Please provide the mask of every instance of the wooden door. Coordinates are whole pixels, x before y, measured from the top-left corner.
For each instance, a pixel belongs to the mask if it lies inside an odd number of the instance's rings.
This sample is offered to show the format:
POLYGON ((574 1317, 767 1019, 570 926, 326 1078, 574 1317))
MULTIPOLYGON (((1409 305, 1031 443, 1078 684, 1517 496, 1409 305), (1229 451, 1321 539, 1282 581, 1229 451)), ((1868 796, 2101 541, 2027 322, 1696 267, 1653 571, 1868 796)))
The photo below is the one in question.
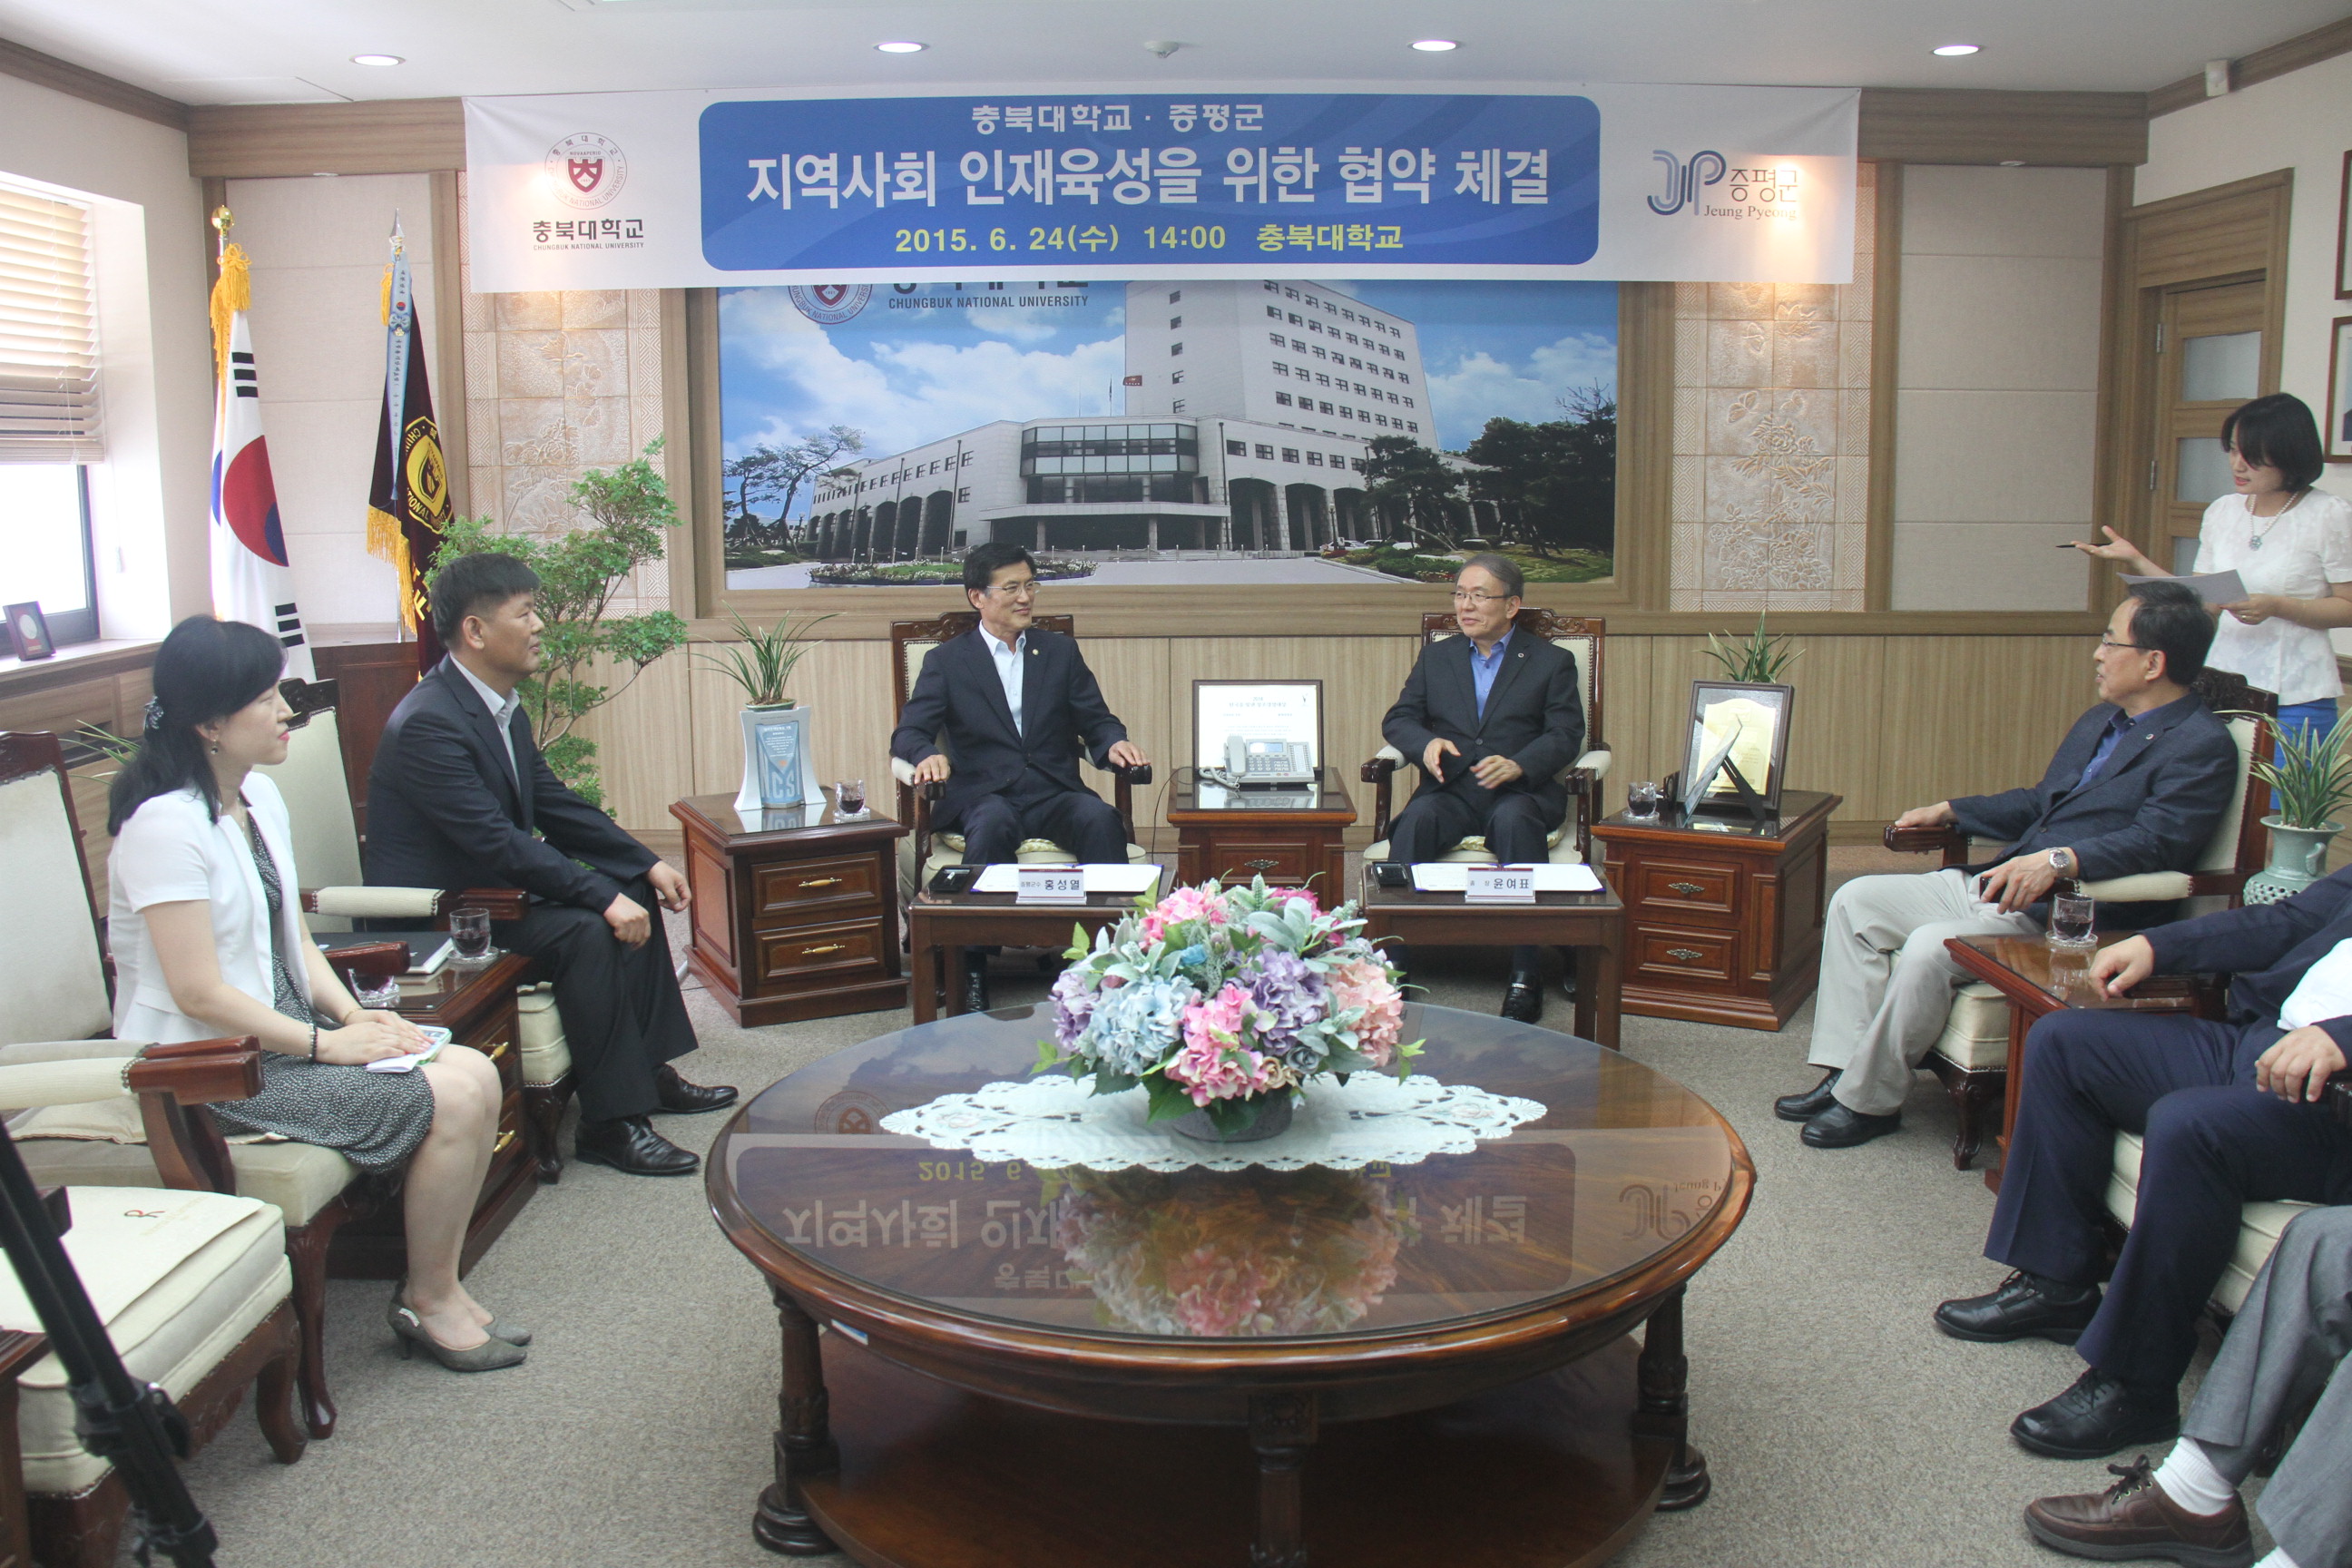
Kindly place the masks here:
POLYGON ((2210 501, 2232 492, 2228 459, 2218 439, 2227 416, 2263 391, 2266 282, 2258 278, 2217 285, 2186 285, 2161 291, 2155 342, 2156 378, 2146 535, 2157 563, 2181 574, 2194 568, 2200 521, 2210 501))

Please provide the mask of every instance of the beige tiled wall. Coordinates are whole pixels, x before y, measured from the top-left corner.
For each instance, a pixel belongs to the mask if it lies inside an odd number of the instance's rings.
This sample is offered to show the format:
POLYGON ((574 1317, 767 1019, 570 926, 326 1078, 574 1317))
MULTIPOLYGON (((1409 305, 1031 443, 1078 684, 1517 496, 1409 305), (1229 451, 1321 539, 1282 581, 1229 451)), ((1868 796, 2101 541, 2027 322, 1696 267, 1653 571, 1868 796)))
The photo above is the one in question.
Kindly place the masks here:
POLYGON ((2088 562, 2053 548, 2090 531, 2105 191, 2102 171, 1914 165, 1905 170, 1891 603, 1895 609, 2081 610, 2087 600, 2088 562))
POLYGON ((441 372, 429 327, 441 302, 435 271, 430 175, 399 175, 230 180, 226 197, 236 220, 232 237, 251 257, 253 304, 250 316, 266 437, 298 599, 310 626, 389 623, 397 617, 394 568, 365 552, 365 515, 385 374, 382 289, 394 212, 400 216, 423 320, 428 374, 438 407, 457 394, 441 372))
POLYGON ((1865 607, 1875 202, 1874 166, 1863 163, 1857 190, 1855 282, 1850 285, 1677 284, 1671 605, 1674 609, 1858 611, 1865 607))

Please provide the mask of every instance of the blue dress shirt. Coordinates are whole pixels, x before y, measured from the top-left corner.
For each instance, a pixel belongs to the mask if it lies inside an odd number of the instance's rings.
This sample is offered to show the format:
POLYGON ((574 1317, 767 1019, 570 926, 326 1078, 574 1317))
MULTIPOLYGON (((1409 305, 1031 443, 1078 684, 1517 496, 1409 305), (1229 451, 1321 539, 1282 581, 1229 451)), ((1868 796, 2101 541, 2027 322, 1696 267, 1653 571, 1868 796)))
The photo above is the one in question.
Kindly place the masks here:
POLYGON ((1481 654, 1474 642, 1472 646, 1471 664, 1478 716, 1482 721, 1486 706, 1514 628, 1508 628, 1495 644, 1491 652, 1481 654))

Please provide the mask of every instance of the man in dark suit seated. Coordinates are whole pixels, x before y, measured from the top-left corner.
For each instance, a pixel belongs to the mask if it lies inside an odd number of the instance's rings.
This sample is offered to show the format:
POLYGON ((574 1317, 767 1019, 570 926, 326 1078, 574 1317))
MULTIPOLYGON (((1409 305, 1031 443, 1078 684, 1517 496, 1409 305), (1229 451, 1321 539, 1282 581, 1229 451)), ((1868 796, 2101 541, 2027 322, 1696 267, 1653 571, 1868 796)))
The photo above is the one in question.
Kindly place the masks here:
MULTIPOLYGON (((1557 775, 1581 753, 1585 727, 1574 655, 1538 636, 1517 637, 1512 619, 1521 606, 1525 578, 1517 565, 1498 554, 1469 556, 1457 575, 1452 602, 1462 635, 1426 646, 1381 726, 1384 738, 1423 772, 1416 792, 1391 826, 1390 858, 1406 863, 1433 862, 1465 837, 1482 835, 1496 858, 1506 865, 1546 861, 1548 835, 1567 817, 1567 792, 1557 775)), ((1534 944, 1515 947, 1501 1016, 1533 1023, 1542 1015, 1541 953, 1534 944)))
MULTIPOLYGON (((1840 888, 1829 905, 1809 1061, 1826 1071, 1813 1089, 1775 1101, 1779 1117, 1805 1123, 1801 1140, 1811 1148, 1850 1148, 1896 1130, 1916 1068, 1943 1029, 1956 992, 1968 979, 1945 947, 1948 937, 2041 934, 2052 888, 2061 879, 2097 879, 2191 868, 2229 804, 2242 762, 2226 727, 2191 689, 2212 638, 2212 618, 2190 589, 2169 580, 2139 584, 2116 610, 2094 659, 2099 701, 2074 723, 2039 784, 1914 809, 1896 819, 1896 828, 1950 827, 2008 846, 1993 860, 1963 868, 1858 878, 1840 888)), ((2152 924, 2171 915, 2170 903, 2115 902, 2099 910, 2108 926, 2152 924)))
MULTIPOLYGON (((925 660, 892 737, 892 755, 912 764, 917 785, 943 782, 947 789, 931 814, 935 828, 963 832, 965 865, 1010 863, 1024 838, 1045 837, 1087 864, 1126 864, 1128 836, 1116 810, 1083 785, 1076 767, 1081 746, 1097 766, 1140 767, 1148 761, 1110 710, 1073 638, 1032 626, 1038 587, 1034 562, 1020 546, 992 541, 971 549, 963 564, 963 589, 981 619, 974 630, 936 647, 925 660)), ((987 951, 966 950, 965 998, 969 1009, 987 1009, 987 951)))
POLYGON ((497 922, 492 934, 502 948, 531 957, 552 984, 578 1086, 577 1157, 642 1175, 689 1175, 699 1161, 652 1130, 649 1113, 713 1111, 735 1101, 735 1089, 688 1084, 669 1063, 698 1047, 678 989, 662 921, 647 906, 683 910, 689 900, 684 878, 556 778, 541 756, 515 688, 540 667, 537 574, 512 555, 462 555, 441 569, 430 590, 436 628, 450 654, 398 704, 381 737, 369 780, 366 871, 371 884, 454 889, 499 883, 528 890, 531 902, 521 921, 497 922))
POLYGON ((2268 1445, 2289 1440, 2255 1508, 2278 1545, 2254 1568, 2352 1568, 2352 1373, 2345 1370, 2352 1344, 2352 1206, 2309 1210, 2291 1221, 2238 1313, 2182 1425, 2183 1436, 2159 1468, 2142 1455, 2132 1466, 2109 1468, 2122 1479, 2102 1493, 2045 1497, 2027 1506, 2026 1523, 2035 1538, 2063 1552, 2102 1559, 2166 1557, 2186 1563, 2247 1564, 2255 1559, 2247 1510, 2237 1490, 2259 1467, 2268 1445))
POLYGON ((2179 1383, 2195 1351, 2197 1317, 2238 1245, 2242 1206, 2251 1200, 2352 1204, 2352 1133, 2320 1102, 2328 1077, 2343 1069, 2352 1045, 2352 869, 2345 869, 2280 903, 2227 910, 2150 930, 2101 951, 2090 966, 2093 980, 2118 996, 2152 973, 2232 973, 2228 1021, 2117 1011, 2066 1010, 2043 1016, 2029 1035, 2019 1108, 1985 1256, 2016 1270, 1991 1293, 1939 1305, 1935 1321, 1955 1338, 1994 1342, 2037 1336, 2074 1345, 2089 1367, 2068 1391, 2017 1417, 2011 1432, 2023 1447, 2057 1458, 2089 1458, 2175 1436, 2179 1383), (2118 1130, 2144 1137, 2135 1219, 2104 1297, 2097 1284, 2105 1249, 2102 1223, 2118 1130))

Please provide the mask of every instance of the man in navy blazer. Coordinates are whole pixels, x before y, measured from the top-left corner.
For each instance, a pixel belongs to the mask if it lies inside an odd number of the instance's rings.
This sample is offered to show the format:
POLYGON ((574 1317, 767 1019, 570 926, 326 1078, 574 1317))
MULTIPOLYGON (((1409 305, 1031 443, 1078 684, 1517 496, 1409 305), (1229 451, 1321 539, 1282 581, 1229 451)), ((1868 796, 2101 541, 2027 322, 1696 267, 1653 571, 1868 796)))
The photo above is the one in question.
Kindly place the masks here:
MULTIPOLYGON (((1383 737, 1423 772, 1416 792, 1391 826, 1390 858, 1407 863, 1435 861, 1465 837, 1483 836, 1498 862, 1521 865, 1548 859, 1548 834, 1565 820, 1568 794, 1557 775, 1581 753, 1585 727, 1574 655, 1538 636, 1517 637, 1514 617, 1521 606, 1525 579, 1517 565, 1498 554, 1470 556, 1457 574, 1453 602, 1461 634, 1425 647, 1382 724, 1383 737)), ((1531 1023, 1541 1016, 1540 948, 1523 944, 1516 948, 1500 1012, 1531 1023)))
MULTIPOLYGON (((2212 619, 2192 591, 2175 581, 2143 583, 2116 610, 2094 658, 2099 701, 2074 723, 2039 784, 1914 809, 1896 819, 1897 828, 1947 827, 2007 846, 1991 861, 1963 868, 1855 878, 1830 900, 1809 1059, 1825 1074, 1813 1089, 1775 1100, 1776 1115, 1804 1123, 1801 1142, 1814 1148, 1849 1148, 1897 1130, 1915 1069, 1943 1029, 1956 990, 1968 980, 1944 946, 1948 937, 1985 934, 2041 935, 2048 894, 2059 879, 2097 879, 2191 868, 2229 805, 2242 763, 2227 728, 2191 689, 2212 638, 2212 619)), ((2121 902, 2101 910, 2108 925, 2149 923, 2170 915, 2170 904, 2121 902)))
MULTIPOLYGON (((946 791, 931 815, 936 827, 963 832, 965 865, 1012 863, 1024 838, 1046 837, 1087 864, 1124 864, 1129 857, 1127 833, 1115 809, 1083 785, 1077 770, 1080 749, 1099 766, 1140 767, 1148 761, 1104 699, 1074 639, 1032 625, 1038 585, 1034 560, 1019 546, 993 541, 971 549, 963 564, 963 585, 981 625, 937 647, 926 658, 892 736, 892 755, 914 765, 916 784, 944 783, 946 791)), ((986 1008, 986 952, 967 949, 966 1001, 979 1011, 986 1008)))
POLYGON ((524 889, 532 898, 522 920, 494 926, 499 945, 535 959, 541 976, 551 979, 572 1061, 581 1115, 576 1157, 640 1175, 689 1175, 699 1161, 651 1129, 650 1113, 715 1111, 736 1100, 735 1089, 688 1084, 669 1063, 698 1047, 679 992, 662 921, 647 906, 682 910, 689 899, 684 878, 598 809, 560 783, 540 754, 516 687, 540 667, 537 574, 512 555, 490 552, 458 557, 440 569, 431 589, 436 628, 450 654, 397 705, 380 740, 369 778, 366 874, 371 884, 452 889, 497 884, 524 889))
POLYGON ((2320 1102, 2326 1082, 2352 1056, 2352 869, 2345 869, 2281 903, 2243 907, 2158 928, 2102 950, 2090 966, 2093 981, 2119 996, 2152 973, 2232 973, 2228 1020, 2073 1008, 2043 1016, 2029 1035, 2020 1106, 1985 1255, 2017 1270, 1988 1295, 1943 1302, 1934 1316, 1944 1332, 1969 1341, 2003 1342, 2034 1335, 2074 1345, 2089 1367, 2064 1394, 2018 1416, 2011 1430, 2021 1446, 2052 1457, 2091 1458, 2178 1434, 2178 1384, 2195 1351, 2197 1317, 2238 1245, 2242 1205, 2259 1200, 2352 1205, 2352 1134, 2320 1102), (2105 1253, 2102 1223, 2117 1131, 2143 1136, 2135 1219, 2103 1299, 2097 1281, 2105 1253))

